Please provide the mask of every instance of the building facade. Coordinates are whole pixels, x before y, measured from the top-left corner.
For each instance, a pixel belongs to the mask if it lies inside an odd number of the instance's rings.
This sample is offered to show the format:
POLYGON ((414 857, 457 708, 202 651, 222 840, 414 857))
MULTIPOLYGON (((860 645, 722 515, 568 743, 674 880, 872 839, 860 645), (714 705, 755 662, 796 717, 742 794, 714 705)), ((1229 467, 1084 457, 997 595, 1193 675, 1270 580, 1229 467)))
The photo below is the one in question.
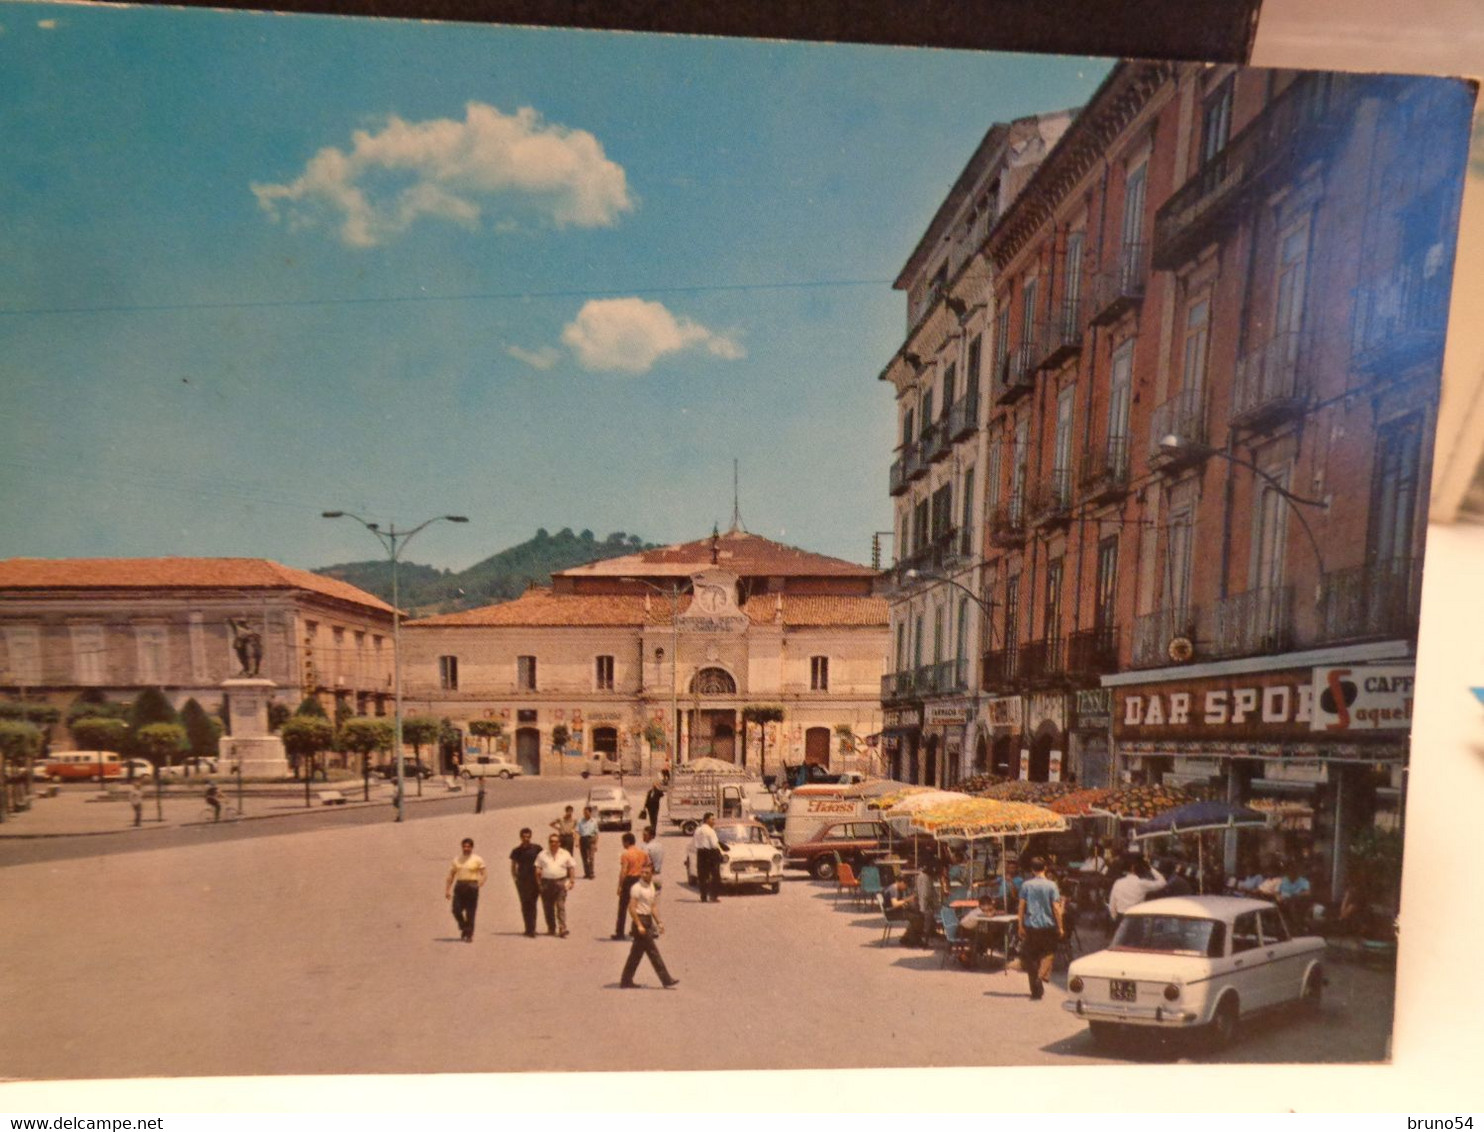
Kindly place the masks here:
POLYGON ((874 593, 874 570, 810 553, 735 529, 710 537, 556 572, 549 587, 533 588, 514 601, 404 624, 404 710, 447 717, 468 735, 477 720, 498 721, 504 733, 489 741, 514 756, 528 773, 575 773, 606 761, 636 772, 707 756, 768 773, 805 761, 849 769, 876 770, 873 742, 881 728, 880 681, 886 649, 887 601, 874 593))
POLYGON ((362 715, 391 712, 393 663, 392 608, 374 596, 345 583, 262 559, 214 558, 145 558, 141 559, 12 559, 0 561, 0 691, 66 706, 83 690, 101 692, 113 700, 130 700, 146 687, 160 687, 177 708, 192 697, 211 713, 223 702, 221 683, 241 671, 231 619, 258 635, 263 650, 258 673, 279 685, 274 698, 292 709, 307 695, 318 695, 328 710, 338 701, 362 715))
POLYGON ((887 764, 894 777, 946 787, 987 766, 987 740, 978 723, 981 700, 978 664, 984 620, 979 600, 983 486, 986 471, 984 374, 994 326, 992 274, 983 252, 987 234, 1067 126, 1071 113, 1062 112, 993 125, 953 186, 894 284, 907 296, 906 340, 879 376, 894 385, 899 443, 888 481, 894 507, 889 670, 882 680, 887 764))

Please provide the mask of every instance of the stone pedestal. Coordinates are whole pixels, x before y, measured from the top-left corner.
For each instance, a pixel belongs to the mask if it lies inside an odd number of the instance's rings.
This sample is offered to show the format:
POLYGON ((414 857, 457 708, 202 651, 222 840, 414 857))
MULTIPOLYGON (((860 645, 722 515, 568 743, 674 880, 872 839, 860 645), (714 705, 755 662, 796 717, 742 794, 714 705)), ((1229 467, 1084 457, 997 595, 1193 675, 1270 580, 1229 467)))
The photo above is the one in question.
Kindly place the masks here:
POLYGON ((228 706, 231 734, 222 738, 219 745, 222 769, 239 765, 243 777, 287 777, 290 771, 282 740, 268 729, 267 705, 277 687, 273 681, 257 677, 237 677, 223 681, 221 687, 228 706))

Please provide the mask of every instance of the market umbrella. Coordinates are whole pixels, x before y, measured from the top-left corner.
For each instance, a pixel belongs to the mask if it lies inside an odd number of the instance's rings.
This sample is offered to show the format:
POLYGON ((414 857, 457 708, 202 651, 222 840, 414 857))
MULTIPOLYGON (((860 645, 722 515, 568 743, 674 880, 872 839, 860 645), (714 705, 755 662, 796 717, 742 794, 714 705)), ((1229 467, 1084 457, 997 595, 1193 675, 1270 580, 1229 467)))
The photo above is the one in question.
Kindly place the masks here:
MULTIPOLYGON (((880 809, 887 821, 895 825, 904 826, 910 821, 911 815, 936 807, 971 800, 970 796, 961 792, 919 787, 896 795, 886 795, 867 803, 868 807, 880 809)), ((913 868, 918 867, 918 845, 914 839, 913 848, 913 868)))
POLYGON ((1043 805, 1053 799, 1078 790, 1076 783, 1060 781, 1045 782, 1024 780, 1009 780, 990 785, 977 792, 979 797, 1005 801, 1024 802, 1043 805))
MULTIPOLYGON (((1146 840, 1158 837, 1210 831, 1266 827, 1269 823, 1268 816, 1247 807, 1220 801, 1199 801, 1181 806, 1158 815, 1145 822, 1134 836, 1134 840, 1146 840)), ((1202 893, 1204 882, 1203 842, 1198 837, 1198 872, 1202 893)))
POLYGON ((1096 816, 1096 807, 1115 792, 1108 788, 1085 788, 1056 797, 1047 803, 1046 807, 1056 813, 1075 818, 1096 816))
POLYGON ((1089 805, 1092 812, 1126 821, 1145 822, 1159 815, 1182 806, 1199 801, 1197 797, 1181 789, 1160 785, 1117 788, 1109 791, 1106 796, 1089 805))
POLYGON ((893 789, 883 791, 866 797, 865 804, 868 809, 881 811, 888 810, 907 797, 929 793, 937 793, 936 788, 909 784, 895 784, 893 789))
POLYGON ((876 778, 844 786, 840 792, 842 797, 851 798, 874 798, 882 795, 910 789, 929 789, 925 787, 918 788, 906 783, 890 779, 876 778))
POLYGON ((746 773, 744 769, 735 763, 707 756, 703 756, 681 764, 679 770, 697 773, 730 773, 741 775, 746 773))

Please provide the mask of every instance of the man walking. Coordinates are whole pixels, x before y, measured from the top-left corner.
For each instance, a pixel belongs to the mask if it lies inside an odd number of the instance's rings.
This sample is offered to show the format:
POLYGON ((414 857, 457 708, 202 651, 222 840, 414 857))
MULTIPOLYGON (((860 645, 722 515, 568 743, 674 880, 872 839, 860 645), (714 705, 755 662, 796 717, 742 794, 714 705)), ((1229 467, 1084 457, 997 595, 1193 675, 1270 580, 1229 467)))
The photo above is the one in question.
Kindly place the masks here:
POLYGON ((567 805, 561 817, 552 821, 549 826, 555 830, 559 838, 560 847, 569 854, 575 853, 576 820, 574 816, 574 806, 567 805))
POLYGON ((705 812, 702 823, 693 834, 693 847, 697 864, 698 884, 701 902, 719 902, 721 853, 719 839, 714 827, 714 813, 705 812))
POLYGON ((664 850, 661 844, 656 839, 654 826, 645 826, 642 831, 643 847, 647 854, 653 870, 653 881, 657 892, 662 888, 662 880, 661 876, 664 856, 664 850))
POLYGON ((648 825, 657 830, 659 812, 663 790, 660 780, 655 779, 646 795, 643 807, 648 819, 648 825))
POLYGON ((558 833, 553 833, 549 839, 548 848, 540 852, 535 861, 536 870, 540 880, 540 894, 548 934, 565 938, 568 934, 565 906, 567 894, 575 883, 575 862, 570 852, 562 847, 558 833))
POLYGON ((649 858, 646 851, 637 847, 632 833, 626 831, 621 838, 624 848, 620 857, 620 871, 617 891, 618 907, 615 931, 612 938, 619 941, 625 938, 625 928, 628 921, 628 910, 631 889, 637 884, 645 866, 649 864, 649 858))
POLYGON ((127 796, 133 811, 133 824, 136 828, 142 826, 143 794, 138 781, 131 781, 127 796))
POLYGON ((511 874, 519 897, 524 923, 524 935, 534 938, 536 934, 537 910, 540 888, 536 862, 542 851, 534 842, 531 828, 522 828, 519 833, 520 843, 510 852, 511 874))
POLYGON ((1020 952, 1022 964, 1028 976, 1031 1000, 1036 1001, 1044 998, 1044 984, 1050 977, 1057 947, 1064 930, 1062 897, 1056 884, 1046 876, 1046 861, 1038 856, 1031 859, 1032 878, 1022 885, 1019 903, 1018 924, 1021 937, 1020 952))
POLYGON ((581 859, 583 864, 585 879, 593 879, 595 875, 595 858, 599 835, 599 826, 593 815, 591 806, 585 806, 583 817, 577 824, 576 828, 579 841, 581 859))
POLYGON ((653 882, 653 869, 646 860, 637 883, 632 888, 628 907, 633 923, 633 942, 621 975, 620 988, 631 989, 638 985, 632 980, 642 957, 647 955, 663 986, 668 989, 677 985, 679 980, 670 975, 657 948, 657 936, 664 930, 658 914, 658 891, 653 882))
POLYGON ((461 939, 465 942, 473 943, 475 920, 480 890, 487 879, 487 869, 484 860, 473 853, 474 841, 466 837, 461 844, 461 854, 454 859, 448 874, 445 887, 445 899, 450 900, 452 912, 460 930, 461 939))

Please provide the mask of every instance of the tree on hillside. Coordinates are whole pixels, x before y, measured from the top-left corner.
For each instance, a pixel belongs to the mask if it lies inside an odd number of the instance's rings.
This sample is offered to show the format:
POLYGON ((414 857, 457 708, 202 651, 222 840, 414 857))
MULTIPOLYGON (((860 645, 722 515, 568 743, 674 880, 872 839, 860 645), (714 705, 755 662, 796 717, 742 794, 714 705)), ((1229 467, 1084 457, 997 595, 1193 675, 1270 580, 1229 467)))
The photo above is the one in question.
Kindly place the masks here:
POLYGON ((210 716, 195 698, 189 698, 181 708, 180 719, 187 736, 187 749, 192 756, 215 757, 219 752, 219 741, 223 730, 221 724, 210 716))

